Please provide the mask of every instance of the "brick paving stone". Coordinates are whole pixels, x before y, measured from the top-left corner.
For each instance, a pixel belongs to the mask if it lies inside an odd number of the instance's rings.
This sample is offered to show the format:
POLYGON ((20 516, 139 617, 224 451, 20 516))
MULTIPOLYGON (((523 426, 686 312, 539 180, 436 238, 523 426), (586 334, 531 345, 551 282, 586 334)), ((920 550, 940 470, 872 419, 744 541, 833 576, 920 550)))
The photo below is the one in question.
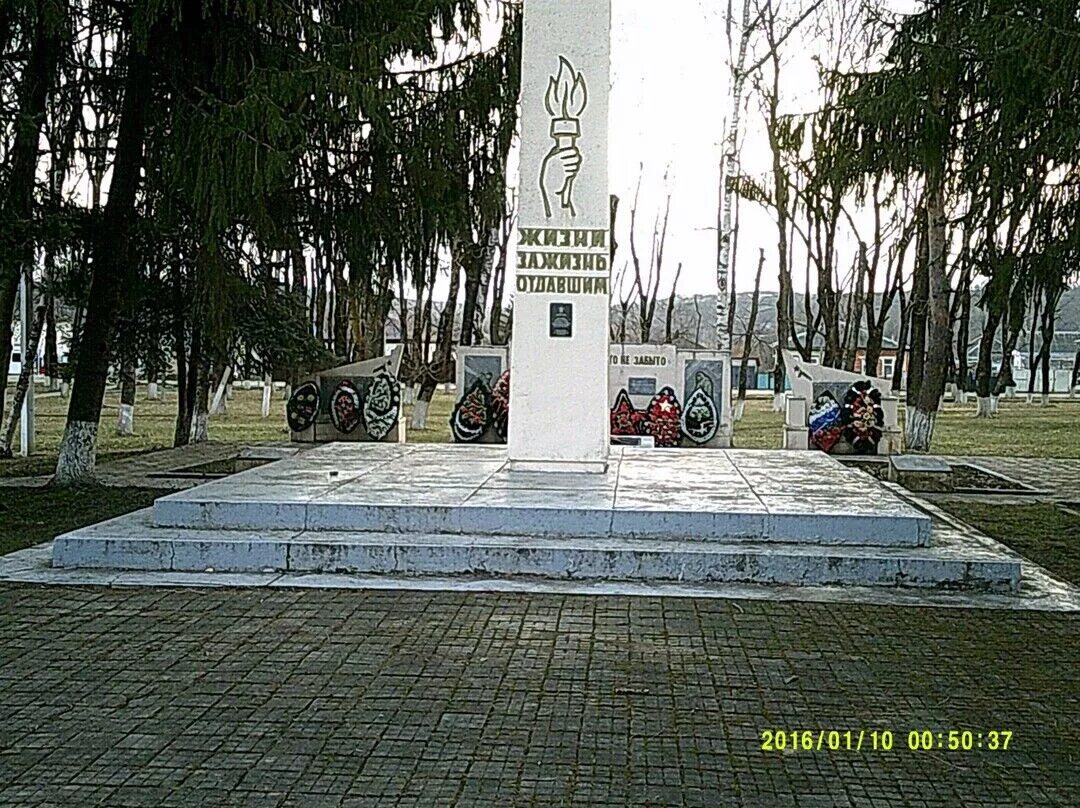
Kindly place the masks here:
POLYGON ((107 589, 2 585, 0 600, 0 805, 352 805, 363 806, 1080 805, 1080 618, 1071 614, 744 601, 503 594, 289 590, 107 589), (763 729, 893 730, 893 751, 763 752, 760 740, 763 729), (909 752, 905 738, 912 729, 1009 729, 1015 734, 1008 752, 909 752))

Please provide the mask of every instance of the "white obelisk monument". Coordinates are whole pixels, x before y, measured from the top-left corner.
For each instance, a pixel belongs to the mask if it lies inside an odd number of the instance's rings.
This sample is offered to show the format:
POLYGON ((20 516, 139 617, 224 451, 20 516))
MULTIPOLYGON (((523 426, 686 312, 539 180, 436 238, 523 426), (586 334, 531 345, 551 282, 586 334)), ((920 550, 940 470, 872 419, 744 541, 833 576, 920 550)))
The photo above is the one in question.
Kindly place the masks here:
POLYGON ((520 207, 516 239, 517 244, 508 447, 512 470, 604 472, 609 452, 608 370, 610 255, 608 168, 608 99, 610 83, 610 0, 525 0, 522 81, 520 207))

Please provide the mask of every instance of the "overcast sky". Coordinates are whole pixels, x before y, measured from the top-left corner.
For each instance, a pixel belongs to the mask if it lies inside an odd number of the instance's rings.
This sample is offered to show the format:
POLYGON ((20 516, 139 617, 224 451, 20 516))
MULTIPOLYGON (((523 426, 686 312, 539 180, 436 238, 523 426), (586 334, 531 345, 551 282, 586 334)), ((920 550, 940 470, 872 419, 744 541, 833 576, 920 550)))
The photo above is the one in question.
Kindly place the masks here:
POLYGON ((663 176, 669 165, 672 206, 665 262, 673 272, 678 261, 685 263, 679 293, 686 295, 716 291, 716 230, 719 171, 724 123, 730 105, 726 63, 726 39, 720 14, 704 10, 700 0, 668 0, 662 4, 637 0, 613 0, 612 41, 612 81, 609 168, 612 192, 622 198, 620 242, 626 249, 613 267, 617 273, 623 259, 629 259, 626 225, 642 163, 645 171, 639 212, 639 254, 648 254, 653 219, 664 200, 663 176))
MULTIPOLYGON (((647 252, 652 219, 663 200, 663 177, 666 166, 671 166, 672 209, 665 264, 685 263, 678 293, 685 295, 715 292, 716 232, 719 174, 725 121, 731 112, 727 47, 724 19, 727 4, 719 0, 670 0, 660 3, 637 0, 613 0, 610 162, 611 190, 620 196, 627 216, 642 162, 646 168, 639 214, 642 251, 647 252)), ((741 290, 752 290, 759 248, 766 248, 767 262, 762 287, 777 290, 775 259, 776 231, 772 219, 757 205, 743 202, 735 285, 741 290)), ((783 113, 814 108, 818 81, 811 54, 819 44, 809 34, 794 36, 785 47, 782 83, 783 113)), ((767 171, 771 159, 756 99, 743 112, 742 171, 756 173, 767 171)), ((894 0, 890 5, 897 10, 911 10, 915 0, 894 0)), ((802 275, 796 270, 795 289, 803 287, 802 275)), ((786 0, 788 9, 799 6, 801 0, 786 0)), ((614 268, 617 272, 623 259, 618 257, 614 268)))

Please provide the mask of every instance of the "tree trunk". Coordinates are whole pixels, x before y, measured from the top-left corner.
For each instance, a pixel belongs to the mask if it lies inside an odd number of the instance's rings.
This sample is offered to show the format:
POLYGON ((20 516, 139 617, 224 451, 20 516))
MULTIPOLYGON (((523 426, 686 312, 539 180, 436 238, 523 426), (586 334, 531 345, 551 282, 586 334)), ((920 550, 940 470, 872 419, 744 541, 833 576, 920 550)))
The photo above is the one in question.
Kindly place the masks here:
POLYGON ((293 242, 289 250, 290 261, 292 270, 291 291, 306 308, 308 303, 308 289, 307 264, 303 248, 302 238, 298 233, 294 233, 293 242))
POLYGON ((56 303, 52 293, 46 292, 45 345, 45 367, 49 391, 54 392, 59 389, 60 381, 60 373, 57 343, 56 314, 56 303))
POLYGON ((773 412, 783 411, 786 382, 786 370, 783 352, 788 349, 794 309, 794 298, 789 251, 789 208, 790 204, 788 178, 783 162, 783 148, 778 136, 781 63, 779 48, 772 47, 771 54, 773 68, 771 92, 766 95, 767 128, 771 152, 777 233, 778 278, 779 292, 776 303, 777 342, 773 380, 773 412))
POLYGON ((491 298, 488 331, 491 345, 505 345, 507 341, 507 336, 503 306, 510 240, 513 232, 512 222, 508 219, 501 227, 500 238, 498 245, 498 259, 495 263, 492 271, 491 286, 491 298))
MULTIPOLYGON (((110 189, 101 224, 96 230, 92 245, 92 271, 85 322, 82 333, 64 435, 61 442, 55 480, 59 484, 72 484, 92 478, 95 469, 97 433, 108 372, 110 331, 121 296, 136 268, 131 235, 136 217, 135 200, 140 183, 146 127, 145 114, 150 87, 148 58, 133 45, 130 54, 110 189)), ((152 50, 154 37, 151 33, 147 48, 152 50)))
POLYGON ((270 417, 273 381, 270 372, 264 373, 262 390, 261 417, 265 419, 270 417))
POLYGON ((734 231, 733 210, 736 195, 734 179, 738 176, 739 166, 738 140, 743 103, 743 91, 747 76, 744 70, 749 42, 753 34, 750 16, 750 2, 743 3, 737 61, 732 66, 732 107, 725 139, 725 148, 720 183, 720 203, 718 213, 718 250, 717 257, 716 338, 719 351, 730 355, 731 347, 729 320, 733 315, 729 310, 729 281, 734 267, 735 255, 733 248, 734 231))
POLYGON ((683 267, 683 263, 679 261, 674 279, 670 296, 667 303, 665 321, 665 333, 664 344, 672 344, 675 337, 674 328, 674 318, 677 301, 677 289, 683 267))
POLYGON ((748 380, 748 366, 754 332, 759 309, 761 276, 765 262, 765 252, 762 247, 760 250, 753 295, 745 334, 739 374, 736 410, 732 417, 737 421, 742 419, 745 404, 748 380))
MULTIPOLYGON (((849 372, 854 372, 858 354, 865 300, 864 301, 866 280, 870 271, 866 244, 861 244, 858 253, 858 268, 854 291, 849 299, 850 309, 845 328, 845 338, 843 364, 843 368, 849 372)), ((868 371, 865 367, 868 363, 864 360, 864 374, 872 378, 876 375, 876 358, 875 365, 868 371)), ((872 327, 874 323, 868 323, 868 327, 872 327)), ((873 294, 872 287, 869 294, 873 294)))
MULTIPOLYGON (((919 245, 913 275, 911 296, 908 306, 909 317, 908 332, 909 356, 908 362, 907 401, 909 405, 918 398, 919 388, 923 379, 926 360, 926 334, 928 319, 929 277, 928 233, 925 224, 920 230, 919 245)), ((928 213, 924 210, 921 215, 925 218, 928 213)))
POLYGON ((1061 297, 1064 291, 1064 284, 1057 290, 1048 287, 1045 292, 1046 298, 1046 305, 1043 312, 1041 328, 1041 334, 1042 344, 1041 349, 1042 405, 1047 406, 1050 400, 1050 394, 1052 390, 1050 361, 1055 330, 1057 309, 1061 297))
POLYGON ((909 321, 908 307, 902 289, 900 295, 900 321, 897 342, 897 354, 892 376, 891 391, 898 394, 904 386, 904 375, 908 368, 908 353, 907 348, 909 321))
POLYGON ((421 430, 427 430, 427 421, 430 403, 437 388, 437 384, 433 378, 427 379, 420 385, 420 391, 417 393, 410 424, 410 429, 421 430))
POLYGON ((474 344, 474 332, 482 338, 482 333, 476 332, 476 312, 480 305, 478 300, 481 287, 484 283, 485 263, 490 257, 486 247, 472 243, 471 239, 460 238, 456 244, 453 259, 459 264, 465 276, 463 310, 459 344, 463 346, 470 346, 474 344))
POLYGON ((365 361, 383 356, 385 352, 386 335, 385 331, 393 302, 393 293, 391 283, 386 279, 374 279, 374 287, 365 291, 359 313, 362 321, 353 351, 354 361, 365 361))
POLYGON ((321 239, 315 239, 315 256, 313 268, 313 279, 315 283, 315 287, 311 295, 312 301, 312 314, 316 336, 328 349, 332 348, 331 344, 331 337, 327 327, 327 318, 328 298, 327 294, 328 278, 328 273, 325 256, 325 245, 321 239))
MULTIPOLYGON (((783 412, 787 372, 783 354, 789 344, 788 338, 792 327, 793 295, 791 273, 786 254, 783 256, 779 278, 780 290, 777 300, 777 345, 773 381, 773 412, 783 412)), ((786 250, 786 232, 780 243, 782 249, 786 250)))
POLYGON ((32 234, 33 198, 38 161, 39 140, 51 87, 55 80, 66 19, 66 4, 58 8, 44 2, 38 2, 29 53, 22 74, 18 95, 21 104, 14 125, 14 138, 10 151, 5 156, 6 181, 0 187, 0 365, 4 366, 0 378, 0 420, 3 419, 9 362, 12 351, 12 323, 19 285, 24 269, 32 264, 34 256, 34 239, 32 234), (52 18, 59 12, 60 20, 52 18))
POLYGON ((871 321, 868 325, 868 339, 863 364, 863 373, 869 377, 874 378, 878 376, 878 366, 880 362, 884 329, 881 324, 871 321))
POLYGON ((178 384, 178 413, 174 435, 174 446, 178 447, 188 445, 190 441, 196 403, 197 370, 202 361, 202 343, 201 330, 197 327, 192 328, 190 350, 185 354, 184 347, 184 332, 182 322, 176 339, 178 384))
POLYGON ((46 315, 47 306, 39 304, 35 310, 35 315, 31 327, 27 355, 22 357, 21 371, 12 398, 11 408, 7 416, 0 439, 0 458, 9 458, 13 455, 11 449, 15 431, 20 419, 22 406, 33 380, 34 364, 33 357, 36 357, 46 315))
MULTIPOLYGON (((1032 314, 1028 336, 1028 385, 1026 393, 1026 404, 1032 404, 1035 382, 1035 371, 1039 359, 1036 358, 1035 341, 1041 319, 1042 291, 1037 287, 1033 293, 1032 304, 1032 314)), ((1041 346, 1038 356, 1041 358, 1041 346)))
POLYGON ((1002 315, 995 310, 991 302, 986 318, 979 345, 979 353, 977 361, 976 372, 977 417, 989 417, 992 413, 990 400, 993 392, 992 383, 992 354, 994 338, 1002 315))
POLYGON ((227 392, 232 376, 233 369, 231 364, 225 367, 222 374, 210 408, 210 414, 215 415, 224 414, 227 410, 227 392))
POLYGON ((351 354, 349 346, 349 314, 349 297, 348 283, 345 277, 343 263, 331 253, 330 258, 333 268, 333 327, 334 353, 345 362, 351 361, 351 354))
POLYGON ((447 301, 440 317, 437 332, 435 351, 432 363, 426 368, 414 408, 410 427, 421 431, 426 428, 429 406, 439 383, 448 381, 452 374, 453 336, 461 274, 452 264, 447 301))
POLYGON ((1002 361, 995 384, 994 395, 999 396, 1004 392, 1010 397, 1015 393, 1015 383, 1013 371, 1013 358, 1023 327, 1026 311, 1026 297, 1023 283, 1017 283, 1010 297, 1005 327, 1002 331, 1002 361))
POLYGON ((118 421, 118 435, 123 436, 130 436, 134 434, 134 416, 136 396, 136 368, 134 358, 129 356, 123 360, 121 368, 121 391, 118 421))
POLYGON ((957 333, 956 348, 957 363, 956 376, 959 403, 966 404, 968 391, 968 345, 970 329, 971 299, 971 266, 966 266, 964 272, 960 289, 961 300, 960 315, 957 333))
POLYGON ((946 263, 947 237, 943 180, 939 179, 932 183, 927 195, 927 212, 928 226, 927 237, 928 323, 929 327, 928 342, 922 377, 914 407, 908 401, 907 444, 910 451, 926 452, 930 450, 936 417, 944 390, 949 359, 951 351, 950 292, 946 263))
POLYGON ((208 442, 209 400, 209 391, 212 383, 210 363, 205 357, 198 365, 197 390, 194 423, 192 433, 192 443, 198 443, 208 442))

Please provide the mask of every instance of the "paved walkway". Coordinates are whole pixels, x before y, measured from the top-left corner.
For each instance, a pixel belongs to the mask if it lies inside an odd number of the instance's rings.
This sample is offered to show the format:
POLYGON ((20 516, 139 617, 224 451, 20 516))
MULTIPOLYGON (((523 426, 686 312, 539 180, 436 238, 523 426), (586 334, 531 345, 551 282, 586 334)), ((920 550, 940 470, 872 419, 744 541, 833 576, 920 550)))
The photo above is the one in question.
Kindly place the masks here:
MULTIPOLYGON (((1080 502, 1080 459, 1028 458, 1004 457, 947 457, 947 461, 969 463, 981 467, 1045 492, 1053 500, 1080 502)), ((1002 499, 1002 495, 992 495, 996 501, 1002 499)), ((1024 497, 1030 502, 1032 497, 1024 497)))
MULTIPOLYGON (((168 477, 168 472, 181 470, 208 463, 230 459, 242 454, 273 460, 304 449, 288 442, 271 442, 246 444, 207 442, 146 453, 102 463, 96 469, 96 481, 108 486, 169 489, 185 489, 204 483, 207 479, 190 476, 168 477)), ((0 487, 38 487, 48 484, 52 475, 45 476, 0 478, 0 487)))
POLYGON ((1080 803, 1080 658, 1075 615, 887 608, 873 606, 605 597, 399 592, 46 588, 0 584, 0 803, 13 804, 393 806, 688 805, 1074 805, 1080 803), (908 731, 954 729, 1011 731, 1008 751, 909 751, 908 731), (762 751, 761 736, 767 730, 818 730, 865 731, 862 750, 762 751), (873 751, 870 730, 892 730, 893 751, 873 751))

